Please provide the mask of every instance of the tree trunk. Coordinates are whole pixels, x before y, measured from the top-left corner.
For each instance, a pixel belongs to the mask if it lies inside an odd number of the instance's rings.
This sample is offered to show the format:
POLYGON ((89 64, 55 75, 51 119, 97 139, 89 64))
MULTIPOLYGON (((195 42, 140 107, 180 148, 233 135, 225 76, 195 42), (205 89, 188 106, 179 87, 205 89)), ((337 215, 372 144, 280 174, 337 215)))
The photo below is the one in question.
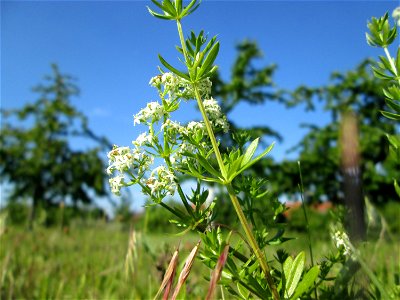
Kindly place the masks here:
POLYGON ((32 204, 28 222, 28 228, 29 230, 33 230, 34 228, 34 222, 36 218, 37 210, 38 206, 40 202, 40 199, 42 195, 42 191, 41 187, 37 186, 36 185, 32 198, 32 204))
POLYGON ((341 127, 341 145, 342 171, 344 175, 344 184, 343 188, 345 204, 347 208, 347 225, 350 239, 354 242, 357 242, 364 239, 366 231, 364 217, 364 203, 362 187, 361 172, 359 164, 360 159, 358 137, 358 131, 357 120, 354 114, 347 113, 343 117, 341 127))

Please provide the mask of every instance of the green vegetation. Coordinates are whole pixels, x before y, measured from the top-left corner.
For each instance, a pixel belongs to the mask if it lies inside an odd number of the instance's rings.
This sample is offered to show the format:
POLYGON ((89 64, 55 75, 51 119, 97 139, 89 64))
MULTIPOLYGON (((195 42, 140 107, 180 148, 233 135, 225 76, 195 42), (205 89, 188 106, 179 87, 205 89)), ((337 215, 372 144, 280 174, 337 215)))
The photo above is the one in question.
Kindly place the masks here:
POLYGON ((98 152, 104 147, 109 146, 109 142, 103 137, 96 136, 89 128, 87 118, 70 103, 70 98, 79 94, 79 90, 70 76, 61 74, 56 65, 52 65, 52 75, 45 77, 46 81, 32 90, 40 95, 38 100, 19 109, 1 111, 3 119, 0 140, 0 173, 2 182, 11 182, 10 186, 11 192, 7 195, 9 203, 33 198, 29 220, 29 225, 31 229, 39 207, 46 209, 68 201, 75 205, 79 203, 88 204, 92 203, 94 197, 107 195, 105 183, 104 162, 98 152), (74 149, 71 142, 73 138, 83 138, 91 142, 92 147, 85 150, 78 150, 74 149))
POLYGON ((400 120, 399 89, 400 51, 392 58, 387 48, 397 37, 397 28, 389 26, 388 15, 370 21, 367 40, 370 45, 382 47, 386 55, 370 70, 368 60, 347 73, 333 73, 330 85, 314 88, 303 86, 291 92, 277 89, 272 81, 275 65, 255 69, 250 62, 261 55, 256 43, 244 42, 238 46, 239 54, 234 64, 230 83, 221 79, 214 64, 219 51, 219 43, 216 37, 210 39, 202 32, 191 32, 185 39, 181 19, 196 11, 200 1, 192 0, 186 8, 180 0, 151 0, 159 11, 148 10, 155 17, 176 22, 180 44, 177 48, 186 70, 175 67, 159 55, 164 70, 150 80, 160 99, 149 103, 134 116, 134 123, 147 127, 128 147, 110 146, 105 138, 99 137, 89 130, 86 118, 68 102, 78 91, 70 77, 61 74, 55 65, 47 84, 34 89, 40 94, 38 101, 16 110, 1 111, 6 121, 0 140, 0 172, 3 180, 10 182, 10 196, 0 215, 1 262, 0 275, 0 298, 5 299, 117 299, 181 298, 202 298, 277 299, 395 299, 400 297, 399 229, 399 145, 394 120, 400 120), (280 138, 280 134, 267 125, 257 128, 237 128, 228 115, 241 101, 260 105, 266 101, 278 101, 287 107, 306 103, 311 110, 317 101, 323 101, 332 118, 329 124, 321 128, 308 124, 309 130, 297 147, 299 160, 276 162, 264 157, 273 149, 259 142, 264 135, 280 138), (119 196, 123 187, 139 185, 149 202, 145 213, 132 215, 127 198, 114 205, 115 220, 109 221, 102 210, 90 205, 96 196, 108 196, 105 187, 105 165, 99 153, 105 145, 109 147, 107 172, 112 193, 119 196), (183 100, 196 102, 203 121, 181 124, 172 118, 183 100), (276 196, 283 193, 302 200, 302 208, 287 210, 276 196), (75 137, 85 137, 97 145, 86 151, 74 150, 70 141, 75 137), (187 193, 183 191, 182 184, 188 177, 198 186, 187 193), (333 207, 329 212, 321 212, 319 204, 327 199, 333 207), (221 98, 221 106, 211 95, 221 98))
MULTIPOLYGON (((159 233, 136 231, 137 242, 133 257, 133 264, 126 263, 127 254, 133 246, 129 246, 130 231, 120 229, 123 224, 98 222, 74 222, 64 229, 39 227, 34 232, 29 232, 20 227, 9 226, 0 237, 1 250, 0 255, 0 298, 5 300, 14 299, 152 299, 156 294, 167 266, 175 249, 180 244, 181 263, 199 239, 193 234, 188 234, 183 237, 170 234, 161 233, 163 228, 159 228, 159 233)), ((398 221, 399 203, 392 203, 387 208, 387 215, 392 214, 385 221, 392 226, 397 221, 397 228, 392 227, 392 235, 396 239, 392 242, 386 232, 381 241, 376 244, 370 244, 361 249, 364 257, 368 257, 369 264, 383 283, 400 285, 398 278, 400 274, 398 253, 400 249, 398 242, 400 237, 400 227, 398 221)), ((321 261, 336 251, 328 233, 331 216, 314 213, 309 214, 313 246, 315 261, 321 261)), ((293 223, 289 221, 287 235, 296 239, 274 247, 274 251, 282 248, 293 254, 299 253, 299 249, 307 249, 307 237, 303 228, 301 228, 303 212, 299 209, 292 214, 293 223)), ((209 284, 204 278, 210 274, 200 261, 196 260, 185 287, 190 299, 204 299, 209 284)), ((377 238, 381 230, 379 219, 376 219, 371 238, 377 238)), ((306 252, 307 264, 311 263, 310 258, 306 252)))

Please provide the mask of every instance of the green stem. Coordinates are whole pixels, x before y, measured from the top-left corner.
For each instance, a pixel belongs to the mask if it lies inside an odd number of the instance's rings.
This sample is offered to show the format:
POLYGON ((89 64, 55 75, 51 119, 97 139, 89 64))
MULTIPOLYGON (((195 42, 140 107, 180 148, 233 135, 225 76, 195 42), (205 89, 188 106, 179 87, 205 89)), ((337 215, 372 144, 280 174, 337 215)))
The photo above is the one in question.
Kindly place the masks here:
MULTIPOLYGON (((250 245, 258 260, 264 273, 269 287, 272 293, 273 299, 277 300, 280 299, 279 295, 272 277, 270 273, 270 269, 265 256, 258 246, 238 200, 231 183, 227 179, 227 172, 220 152, 218 146, 212 127, 206 113, 197 84, 192 82, 198 106, 206 126, 207 132, 210 138, 214 152, 215 153, 222 177, 224 178, 226 187, 236 212, 247 237, 250 245)), ((179 20, 177 20, 178 31, 182 48, 186 62, 189 62, 181 24, 179 20)))
MULTIPOLYGON (((306 228, 308 239, 308 243, 311 260, 311 265, 314 266, 314 262, 313 255, 311 239, 311 235, 309 227, 309 223, 305 205, 304 196, 304 188, 302 176, 301 167, 300 161, 298 161, 298 166, 300 178, 300 184, 299 186, 302 204, 303 211, 306 224, 306 228)), ((315 299, 318 300, 318 295, 317 290, 318 289, 314 288, 315 299)))
POLYGON ((178 18, 177 23, 178 32, 179 36, 182 47, 183 52, 186 64, 189 62, 188 56, 187 54, 187 50, 183 34, 183 32, 180 20, 178 18))
POLYGON ((227 174, 223 160, 219 150, 217 141, 213 132, 211 124, 207 116, 201 97, 200 93, 196 84, 193 84, 194 89, 198 106, 204 120, 208 135, 209 135, 217 160, 219 166, 223 177, 225 181, 227 178, 227 174))
POLYGON ((392 57, 391 56, 387 47, 385 47, 383 48, 387 58, 390 64, 391 68, 393 72, 397 78, 398 83, 400 84, 400 80, 398 72, 392 57))
POLYGON ((229 182, 226 187, 236 212, 247 237, 249 243, 261 266, 262 270, 266 277, 267 283, 272 292, 273 297, 275 300, 280 298, 274 282, 272 277, 270 273, 270 269, 264 254, 260 249, 256 241, 248 223, 235 193, 233 187, 229 182))

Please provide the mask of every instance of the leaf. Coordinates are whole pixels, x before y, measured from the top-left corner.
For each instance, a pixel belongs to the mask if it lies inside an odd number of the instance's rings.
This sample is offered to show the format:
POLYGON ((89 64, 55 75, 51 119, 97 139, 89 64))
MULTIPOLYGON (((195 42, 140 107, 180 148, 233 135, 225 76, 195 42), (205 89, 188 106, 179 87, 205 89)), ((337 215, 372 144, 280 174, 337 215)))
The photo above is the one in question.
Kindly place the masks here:
POLYGON ((192 0, 187 7, 183 10, 181 14, 181 18, 190 14, 194 12, 199 6, 201 2, 201 0, 199 2, 195 7, 194 5, 196 4, 197 0, 192 0))
POLYGON ((390 108, 398 113, 400 113, 400 104, 388 98, 384 100, 387 102, 386 103, 390 108))
POLYGON ((386 74, 381 70, 377 68, 372 66, 373 71, 375 76, 380 79, 385 80, 392 80, 395 78, 392 76, 390 76, 386 74))
POLYGON ((155 12, 148 7, 147 8, 148 10, 151 15, 158 18, 166 20, 171 20, 169 16, 162 15, 155 12))
POLYGON ((257 148, 259 142, 259 138, 256 138, 249 146, 246 150, 246 151, 243 157, 241 165, 242 166, 246 165, 251 159, 253 156, 257 148))
POLYGON ((396 150, 400 147, 400 142, 395 136, 391 135, 386 135, 388 140, 392 147, 396 150))
POLYGON ((170 16, 175 17, 177 16, 177 13, 175 8, 173 4, 168 0, 163 0, 163 2, 162 3, 164 12, 168 13, 170 16))
POLYGON ((275 143, 272 143, 267 149, 254 159, 253 160, 249 162, 241 168, 238 172, 238 175, 246 169, 250 167, 260 160, 271 151, 275 143))
POLYGON ((298 285, 295 292, 291 298, 292 299, 298 299, 302 294, 308 290, 313 286, 315 281, 318 276, 319 272, 319 266, 314 266, 305 274, 302 280, 298 285))
POLYGON ((399 75, 400 73, 400 47, 398 47, 396 58, 396 63, 395 61, 397 72, 399 75))
POLYGON ((381 111, 381 114, 387 118, 390 119, 396 120, 400 120, 400 115, 398 114, 393 113, 384 111, 381 111))
POLYGON ((163 5, 157 1, 155 0, 151 0, 153 4, 154 4, 160 8, 162 10, 164 10, 163 5))
POLYGON ((201 67, 201 69, 198 75, 200 77, 196 79, 198 79, 205 73, 207 73, 211 68, 218 54, 219 50, 219 42, 216 42, 207 55, 207 56, 204 61, 204 62, 201 67))
POLYGON ((285 276, 286 280, 289 276, 290 272, 293 262, 293 258, 290 256, 288 256, 283 265, 284 278, 285 276))
POLYGON ((305 255, 303 251, 297 255, 297 256, 291 265, 289 273, 286 279, 286 283, 285 292, 287 296, 287 297, 291 297, 295 290, 301 277, 304 267, 305 259, 305 255))
POLYGON ((396 193, 400 198, 400 188, 397 181, 398 180, 394 180, 394 185, 396 193))
POLYGON ((196 157, 201 166, 202 166, 211 174, 218 178, 220 178, 221 174, 216 170, 214 168, 204 157, 199 154, 197 154, 196 157))
POLYGON ((190 80, 189 76, 188 75, 183 73, 172 66, 160 55, 158 55, 159 58, 162 64, 168 69, 175 74, 182 78, 187 79, 185 80, 190 80))
POLYGON ((180 15, 182 11, 182 0, 176 0, 175 3, 175 7, 178 15, 180 15))

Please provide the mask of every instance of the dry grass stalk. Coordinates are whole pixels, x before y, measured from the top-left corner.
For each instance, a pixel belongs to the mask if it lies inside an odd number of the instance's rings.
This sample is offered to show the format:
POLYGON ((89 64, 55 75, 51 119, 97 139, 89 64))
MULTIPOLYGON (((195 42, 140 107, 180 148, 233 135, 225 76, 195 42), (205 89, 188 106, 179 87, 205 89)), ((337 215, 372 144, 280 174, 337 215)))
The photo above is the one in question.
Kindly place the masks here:
POLYGON ((135 270, 135 261, 137 258, 137 248, 138 250, 137 243, 138 238, 137 235, 138 235, 135 230, 132 230, 130 236, 129 241, 128 248, 125 260, 125 274, 126 278, 128 278, 130 273, 133 274, 135 270))
POLYGON ((223 268, 226 262, 228 256, 229 250, 229 244, 227 244, 224 248, 219 258, 216 266, 214 270, 211 278, 209 287, 208 292, 206 298, 206 300, 208 300, 212 299, 214 293, 218 282, 221 276, 223 268))
POLYGON ((176 273, 176 269, 178 261, 179 247, 175 251, 173 255, 166 271, 161 285, 154 299, 156 299, 166 286, 166 289, 163 296, 163 299, 168 299, 169 293, 172 286, 173 281, 175 273, 176 273))
POLYGON ((198 251, 200 244, 200 240, 193 249, 189 255, 186 260, 183 268, 180 274, 177 285, 175 288, 172 298, 172 300, 175 300, 178 295, 181 288, 188 276, 193 265, 194 260, 198 251))

